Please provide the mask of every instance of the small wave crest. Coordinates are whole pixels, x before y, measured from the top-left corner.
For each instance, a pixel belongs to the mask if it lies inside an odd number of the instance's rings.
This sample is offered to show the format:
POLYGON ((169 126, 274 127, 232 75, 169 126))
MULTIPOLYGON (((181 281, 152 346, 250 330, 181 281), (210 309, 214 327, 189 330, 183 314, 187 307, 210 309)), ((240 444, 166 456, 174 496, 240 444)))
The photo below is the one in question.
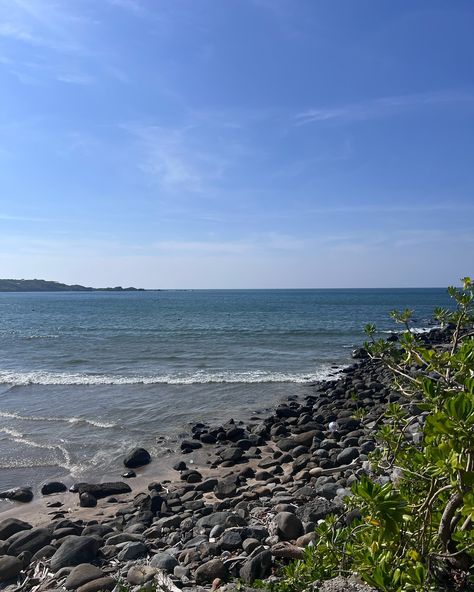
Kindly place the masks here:
POLYGON ((5 433, 10 439, 17 443, 34 448, 52 451, 55 452, 59 452, 63 459, 58 459, 58 465, 70 470, 72 466, 71 457, 69 451, 62 445, 56 445, 45 443, 41 443, 31 439, 15 429, 3 427, 0 430, 1 433, 5 433))
MULTIPOLYGON (((333 377, 335 369, 328 366, 311 373, 289 373, 264 371, 226 372, 203 372, 199 371, 188 375, 150 375, 138 376, 104 375, 68 373, 56 373, 40 371, 23 373, 19 372, 0 371, 0 383, 14 384, 19 386, 34 385, 109 385, 160 384, 181 385, 223 383, 237 384, 242 383, 305 383, 318 380, 328 379, 333 377)), ((71 418, 67 421, 85 421, 94 425, 98 425, 90 420, 71 418)), ((40 418, 47 421, 66 421, 59 418, 40 418)), ((112 427, 106 423, 97 427, 112 427)))
POLYGON ((92 420, 84 418, 72 417, 68 418, 41 416, 25 416, 12 412, 0 411, 0 417, 26 421, 56 422, 64 422, 74 424, 87 424, 95 427, 107 429, 117 427, 117 424, 113 423, 102 422, 97 420, 92 420))
MULTIPOLYGON (((423 327, 410 327, 410 331, 415 334, 425 334, 435 329, 441 329, 441 325, 431 325, 433 326, 423 327)), ((380 333, 389 334, 399 334, 403 333, 407 330, 405 329, 401 329, 397 330, 386 330, 380 331, 380 333)))

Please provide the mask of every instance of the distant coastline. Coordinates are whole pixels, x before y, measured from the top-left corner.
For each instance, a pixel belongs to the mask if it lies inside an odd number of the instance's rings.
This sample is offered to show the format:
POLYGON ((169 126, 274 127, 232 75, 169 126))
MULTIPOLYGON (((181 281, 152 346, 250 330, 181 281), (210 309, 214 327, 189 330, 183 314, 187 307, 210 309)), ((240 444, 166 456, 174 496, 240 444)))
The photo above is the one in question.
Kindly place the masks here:
POLYGON ((128 287, 124 288, 120 286, 114 287, 96 288, 79 285, 69 285, 59 282, 35 279, 30 280, 20 279, 0 279, 0 292, 75 292, 79 291, 84 292, 92 292, 103 291, 112 292, 135 291, 146 291, 142 288, 128 287))

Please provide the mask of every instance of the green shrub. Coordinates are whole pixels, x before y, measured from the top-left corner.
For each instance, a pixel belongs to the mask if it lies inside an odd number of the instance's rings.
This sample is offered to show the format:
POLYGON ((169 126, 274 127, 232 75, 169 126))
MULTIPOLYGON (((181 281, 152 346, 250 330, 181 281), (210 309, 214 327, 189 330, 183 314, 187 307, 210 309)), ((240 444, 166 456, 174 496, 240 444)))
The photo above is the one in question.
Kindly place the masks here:
POLYGON ((397 344, 376 338, 377 331, 375 325, 368 325, 365 330, 370 342, 364 344, 373 359, 382 361, 392 372, 394 388, 403 395, 404 404, 393 403, 388 405, 385 418, 376 435, 378 445, 370 460, 375 479, 363 478, 352 486, 352 497, 347 500, 348 510, 358 509, 360 517, 347 525, 341 517, 330 517, 317 527, 316 545, 306 548, 304 559, 292 563, 283 569, 281 580, 271 586, 277 592, 298 592, 306 589, 310 583, 342 574, 356 573, 366 582, 384 592, 474 589, 474 582, 470 581, 474 558, 474 351, 474 285, 470 278, 464 278, 461 290, 450 287, 448 291, 454 302, 454 309, 436 309, 433 316, 447 329, 448 341, 441 346, 429 347, 410 327, 412 310, 391 311, 392 318, 406 328, 397 344), (376 476, 391 475, 391 481, 384 484, 376 476), (417 416, 409 412, 411 404, 418 408, 417 416), (424 418, 420 423, 420 411, 424 418))

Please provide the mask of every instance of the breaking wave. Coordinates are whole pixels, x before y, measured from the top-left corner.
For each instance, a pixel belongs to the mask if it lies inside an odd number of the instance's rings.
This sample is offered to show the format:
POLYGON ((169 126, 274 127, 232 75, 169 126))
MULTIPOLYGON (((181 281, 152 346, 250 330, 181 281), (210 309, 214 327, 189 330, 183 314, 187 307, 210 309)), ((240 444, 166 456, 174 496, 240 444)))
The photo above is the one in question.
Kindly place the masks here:
POLYGON ((0 417, 26 421, 58 422, 65 422, 73 424, 78 424, 83 423, 100 428, 111 428, 116 427, 117 424, 104 422, 82 418, 72 417, 68 418, 41 416, 24 416, 12 412, 0 411, 0 417))
MULTIPOLYGON (((4 383, 21 386, 26 385, 107 385, 160 384, 181 385, 223 383, 304 383, 327 379, 334 378, 338 370, 327 366, 309 374, 263 371, 227 372, 196 372, 186 375, 154 375, 134 376, 85 374, 73 373, 56 373, 43 371, 25 372, 0 371, 0 383, 4 383)), ((94 425, 93 421, 71 418, 66 421, 86 421, 94 425)), ((51 421, 65 421, 60 418, 42 418, 51 421)), ((112 427, 105 425, 101 425, 98 427, 112 427)))

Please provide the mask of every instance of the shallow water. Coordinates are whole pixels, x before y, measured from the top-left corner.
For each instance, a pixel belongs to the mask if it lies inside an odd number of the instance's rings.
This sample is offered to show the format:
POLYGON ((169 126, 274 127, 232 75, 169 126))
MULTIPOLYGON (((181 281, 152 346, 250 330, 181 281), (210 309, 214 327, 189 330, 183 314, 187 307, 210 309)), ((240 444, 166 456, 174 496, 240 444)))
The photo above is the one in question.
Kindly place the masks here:
POLYGON ((351 350, 363 341, 363 325, 374 321, 383 332, 398 329, 388 317, 389 309, 414 307, 417 328, 428 327, 432 309, 449 302, 443 289, 410 290, 328 290, 182 291, 111 293, 70 293, 0 294, 0 489, 21 485, 34 485, 55 477, 69 481, 97 477, 118 478, 124 454, 137 444, 147 447, 156 459, 166 459, 179 437, 189 432, 190 422, 201 420, 218 423, 231 417, 243 419, 289 395, 306 393, 310 382, 334 373, 334 367, 349 363, 351 350))

